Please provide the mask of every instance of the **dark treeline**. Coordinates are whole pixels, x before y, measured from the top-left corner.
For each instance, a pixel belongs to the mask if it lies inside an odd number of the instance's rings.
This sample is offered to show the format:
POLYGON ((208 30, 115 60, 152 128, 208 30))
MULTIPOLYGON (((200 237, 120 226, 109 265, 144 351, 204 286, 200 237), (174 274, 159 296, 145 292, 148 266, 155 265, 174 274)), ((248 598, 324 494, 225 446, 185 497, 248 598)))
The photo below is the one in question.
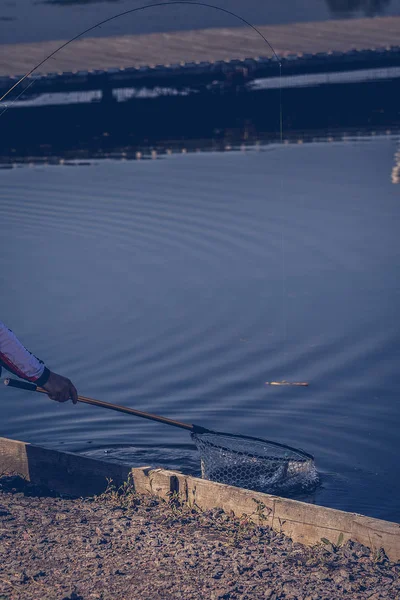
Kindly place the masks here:
POLYGON ((383 12, 385 8, 389 5, 391 0, 326 0, 331 12, 340 15, 348 15, 357 12, 362 12, 367 16, 374 16, 383 12))
MULTIPOLYGON (((367 16, 373 16, 381 13, 390 4, 391 0, 326 0, 329 8, 332 13, 340 15, 348 15, 357 12, 362 12, 367 16)), ((86 4, 92 4, 102 2, 117 3, 121 0, 42 0, 42 3, 48 4, 59 5, 86 4)))

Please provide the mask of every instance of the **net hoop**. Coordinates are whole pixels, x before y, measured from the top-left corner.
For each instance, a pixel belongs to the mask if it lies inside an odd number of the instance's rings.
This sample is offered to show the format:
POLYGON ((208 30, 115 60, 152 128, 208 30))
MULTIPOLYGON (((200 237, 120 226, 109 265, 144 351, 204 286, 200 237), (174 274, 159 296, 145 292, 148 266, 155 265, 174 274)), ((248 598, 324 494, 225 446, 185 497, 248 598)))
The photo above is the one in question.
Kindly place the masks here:
MULTIPOLYGON (((230 438, 247 440, 251 442, 261 442, 261 443, 291 451, 297 457, 294 459, 300 462, 314 461, 314 456, 301 449, 292 447, 288 445, 252 436, 208 430, 203 428, 192 426, 195 427, 191 436, 200 436, 205 434, 214 435, 218 435, 230 438)), ((208 440, 207 445, 219 449, 240 454, 240 451, 227 448, 225 448, 219 444, 214 444, 208 440)), ((273 457, 274 460, 279 460, 286 461, 293 460, 293 457, 273 457)), ((246 455, 252 458, 268 458, 257 454, 246 453, 246 455)))
POLYGON ((292 493, 296 490, 300 492, 308 491, 316 487, 318 479, 313 456, 303 450, 281 443, 245 435, 207 430, 203 428, 193 429, 192 438, 200 454, 202 478, 209 480, 242 488, 269 493, 292 493))

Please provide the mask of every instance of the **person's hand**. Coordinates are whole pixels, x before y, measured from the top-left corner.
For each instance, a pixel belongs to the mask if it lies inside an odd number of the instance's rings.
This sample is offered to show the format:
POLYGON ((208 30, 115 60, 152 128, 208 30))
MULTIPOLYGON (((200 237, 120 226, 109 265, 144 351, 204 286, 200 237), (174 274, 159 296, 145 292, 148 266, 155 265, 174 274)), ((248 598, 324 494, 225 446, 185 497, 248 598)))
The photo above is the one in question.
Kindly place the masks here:
POLYGON ((66 402, 71 398, 75 405, 78 401, 78 397, 77 390, 69 379, 57 374, 51 371, 49 378, 45 385, 41 386, 48 392, 48 396, 53 400, 60 402, 66 402))

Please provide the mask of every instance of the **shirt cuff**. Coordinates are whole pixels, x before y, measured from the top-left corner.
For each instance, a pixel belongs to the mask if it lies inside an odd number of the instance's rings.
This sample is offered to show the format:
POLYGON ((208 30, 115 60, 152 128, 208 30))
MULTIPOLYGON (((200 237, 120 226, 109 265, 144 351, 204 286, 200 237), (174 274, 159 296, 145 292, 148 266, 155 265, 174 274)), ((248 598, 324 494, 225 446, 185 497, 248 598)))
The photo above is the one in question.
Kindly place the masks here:
POLYGON ((46 366, 41 376, 34 382, 37 386, 43 387, 47 382, 50 376, 50 371, 46 366))

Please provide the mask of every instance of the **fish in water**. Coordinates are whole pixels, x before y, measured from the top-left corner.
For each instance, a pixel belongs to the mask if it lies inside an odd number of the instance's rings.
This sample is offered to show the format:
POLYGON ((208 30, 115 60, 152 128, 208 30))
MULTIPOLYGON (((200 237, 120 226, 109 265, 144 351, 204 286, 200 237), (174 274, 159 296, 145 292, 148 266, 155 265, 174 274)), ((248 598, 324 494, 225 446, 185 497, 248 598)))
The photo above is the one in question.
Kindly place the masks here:
POLYGON ((285 385, 292 386, 306 386, 310 385, 306 382, 289 382, 284 380, 279 382, 277 381, 265 382, 265 385, 272 385, 281 386, 285 385))

